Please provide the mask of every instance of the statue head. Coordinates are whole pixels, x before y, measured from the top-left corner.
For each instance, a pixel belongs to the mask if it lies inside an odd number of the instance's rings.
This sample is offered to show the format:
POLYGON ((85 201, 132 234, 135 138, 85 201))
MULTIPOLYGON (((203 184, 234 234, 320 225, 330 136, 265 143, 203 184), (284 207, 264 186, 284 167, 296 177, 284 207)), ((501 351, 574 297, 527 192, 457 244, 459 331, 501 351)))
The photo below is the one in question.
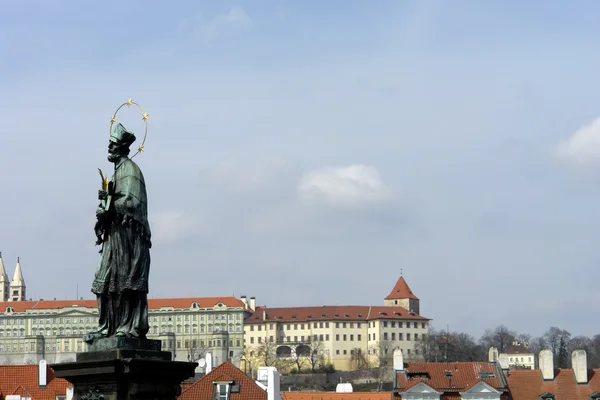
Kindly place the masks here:
POLYGON ((129 147, 135 142, 136 138, 134 134, 126 130, 126 128, 119 122, 112 130, 109 141, 108 152, 108 160, 111 162, 116 162, 123 157, 127 157, 130 151, 129 147))

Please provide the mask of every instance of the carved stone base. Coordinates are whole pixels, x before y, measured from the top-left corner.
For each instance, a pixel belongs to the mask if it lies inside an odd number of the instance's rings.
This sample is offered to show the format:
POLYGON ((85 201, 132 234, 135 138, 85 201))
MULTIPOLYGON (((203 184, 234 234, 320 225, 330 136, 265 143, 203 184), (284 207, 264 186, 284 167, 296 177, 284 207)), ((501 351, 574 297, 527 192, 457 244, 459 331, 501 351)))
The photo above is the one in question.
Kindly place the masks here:
POLYGON ((73 400, 127 400, 131 399, 158 400, 175 400, 181 392, 180 384, 186 379, 193 377, 197 363, 172 361, 170 352, 119 349, 81 353, 77 354, 77 361, 73 363, 56 364, 52 365, 56 377, 63 378, 72 383, 74 387, 74 393, 73 400))

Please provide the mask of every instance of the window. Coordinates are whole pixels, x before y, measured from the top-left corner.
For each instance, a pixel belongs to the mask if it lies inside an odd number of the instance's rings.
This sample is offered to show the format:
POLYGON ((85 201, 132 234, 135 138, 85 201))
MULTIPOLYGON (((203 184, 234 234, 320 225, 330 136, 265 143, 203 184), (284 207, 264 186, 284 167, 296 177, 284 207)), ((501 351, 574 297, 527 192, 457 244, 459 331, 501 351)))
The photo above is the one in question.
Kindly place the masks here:
POLYGON ((294 325, 294 330, 297 330, 298 329, 298 325, 296 322, 294 325))
POLYGON ((357 340, 360 341, 361 341, 361 334, 358 334, 357 336, 357 340))
POLYGON ((252 324, 250 327, 250 331, 254 331, 254 327, 252 324))
POLYGON ((258 337, 258 343, 261 344, 262 342, 262 338, 260 337, 258 337))
POLYGON ((361 328, 361 324, 359 321, 357 324, 357 328, 361 328))
POLYGON ((383 335, 384 339, 384 340, 388 340, 388 333, 386 332, 385 331, 383 335))
MULTIPOLYGON (((318 324, 316 321, 313 325, 313 326, 315 329, 318 328, 318 324)), ((322 323, 321 324, 322 326, 322 323)))
POLYGON ((345 333, 343 336, 343 341, 346 341, 347 340, 347 336, 345 333))
POLYGON ((346 355, 347 354, 347 350, 343 350, 343 354, 346 355))
POLYGON ((392 328, 396 327, 395 326, 395 321, 393 321, 390 323, 392 328))
POLYGON ((401 340, 402 342, 403 338, 403 333, 398 333, 398 340, 401 340))
POLYGON ((261 331, 262 330, 262 326, 260 324, 258 327, 258 331, 261 331))
POLYGON ((254 337, 250 337, 250 343, 253 344, 254 344, 254 337))
POLYGON ((422 321, 421 326, 424 330, 425 328, 425 323, 423 322, 422 321))
POLYGON ((354 323, 351 322, 350 324, 350 328, 354 328, 354 323))
POLYGON ((346 324, 347 326, 346 322, 343 322, 342 324, 342 328, 346 328, 347 327, 346 324))
POLYGON ((412 334, 408 333, 406 335, 406 340, 409 341, 411 340, 411 335, 412 334))
POLYGON ((323 322, 320 322, 319 324, 319 328, 323 328, 323 322))
POLYGON ((325 325, 326 328, 329 328, 329 322, 326 322, 325 325))
POLYGON ((273 328, 273 323, 270 323, 269 328, 270 329, 272 330, 273 328))
POLYGON ((339 341, 339 334, 336 334, 336 341, 339 341))
POLYGON ((350 341, 353 341, 354 340, 354 336, 352 333, 350 336, 350 341))
POLYGON ((415 341, 418 340, 418 335, 416 332, 414 335, 414 339, 415 341))
POLYGON ((413 325, 414 328, 418 328, 418 323, 416 322, 414 322, 413 325))
POLYGON ((301 324, 301 329, 304 330, 305 328, 304 324, 301 324))
POLYGON ((401 321, 398 322, 398 327, 401 328, 403 327, 403 322, 401 321))
MULTIPOLYGON (((340 349, 336 350, 336 355, 339 355, 339 350, 340 349)), ((0 347, 0 352, 1 350, 1 345, 0 347)))
POLYGON ((326 334, 325 336, 325 340, 328 341, 329 341, 329 334, 326 334))
POLYGON ((224 383, 226 384, 215 384, 215 400, 226 400, 228 399, 229 389, 229 384, 224 383))
POLYGON ((384 320, 383 325, 384 328, 388 326, 388 324, 386 320, 385 322, 384 320))
POLYGON ((391 335, 391 340, 395 340, 395 332, 392 332, 391 335))
POLYGON ((335 328, 339 328, 339 324, 337 321, 335 324, 335 328))

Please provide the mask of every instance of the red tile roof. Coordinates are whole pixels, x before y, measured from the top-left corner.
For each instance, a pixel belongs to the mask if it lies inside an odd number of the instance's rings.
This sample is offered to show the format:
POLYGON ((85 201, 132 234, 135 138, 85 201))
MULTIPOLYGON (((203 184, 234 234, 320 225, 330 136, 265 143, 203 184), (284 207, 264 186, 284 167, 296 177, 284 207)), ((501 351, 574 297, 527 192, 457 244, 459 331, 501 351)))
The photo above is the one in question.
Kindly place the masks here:
POLYGON ((506 353, 510 355, 515 354, 534 354, 529 349, 522 345, 513 345, 506 350, 506 353))
POLYGON ((397 374, 397 391, 404 391, 421 382, 423 382, 440 392, 462 392, 472 387, 480 381, 483 381, 498 390, 504 390, 505 388, 497 369, 496 364, 485 362, 460 362, 444 363, 422 362, 411 362, 406 364, 405 371, 397 374))
MULTIPOLYGON (((238 307, 245 308, 242 301, 232 296, 225 297, 213 297, 191 298, 172 298, 148 299, 149 310, 157 310, 163 307, 172 307, 176 309, 182 309, 191 308, 194 302, 198 303, 200 308, 211 308, 217 304, 222 303, 228 307, 238 307)), ((15 312, 24 312, 28 310, 55 309, 77 306, 88 308, 97 308, 97 300, 39 300, 37 301, 0 302, 0 313, 5 311, 8 306, 12 307, 15 312)))
POLYGON ((588 370, 588 384, 577 384, 572 369, 560 369, 555 371, 555 379, 552 381, 543 381, 540 370, 511 370, 507 380, 509 389, 513 400, 539 400, 540 395, 546 393, 550 393, 554 395, 557 400, 590 400, 590 394, 596 392, 600 392, 600 369, 592 369, 588 370))
POLYGON ((267 392, 257 385, 256 382, 247 376, 230 362, 225 362, 217 367, 199 380, 183 389, 182 394, 177 398, 180 400, 197 400, 212 399, 214 387, 213 382, 227 380, 231 380, 240 385, 240 393, 230 393, 229 400, 267 400, 267 392))
POLYGON ((347 393, 329 392, 282 392, 282 400, 392 400, 392 392, 351 392, 347 393))
POLYGON ((267 321, 279 322, 320 321, 366 321, 378 319, 406 319, 424 321, 428 321, 429 319, 408 311, 402 307, 380 306, 325 306, 303 307, 267 308, 259 305, 253 313, 245 319, 245 323, 261 323, 267 321))
POLYGON ((0 396, 4 399, 9 395, 20 395, 23 397, 30 397, 34 400, 56 400, 57 395, 65 396, 67 387, 73 386, 67 380, 60 378, 55 378, 53 370, 47 367, 47 383, 46 387, 38 387, 38 365, 0 365, 0 396))
POLYGON ((400 276, 394 287, 390 293, 384 300, 404 299, 406 298, 419 300, 418 299, 411 290, 403 277, 404 276, 400 276))

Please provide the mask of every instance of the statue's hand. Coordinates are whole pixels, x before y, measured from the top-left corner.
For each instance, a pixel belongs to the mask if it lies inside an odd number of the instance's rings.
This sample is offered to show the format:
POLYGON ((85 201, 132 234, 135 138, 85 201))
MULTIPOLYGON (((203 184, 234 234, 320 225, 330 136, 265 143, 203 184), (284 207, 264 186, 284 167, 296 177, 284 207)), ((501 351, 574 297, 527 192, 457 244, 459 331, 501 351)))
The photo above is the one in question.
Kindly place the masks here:
POLYGON ((98 193, 98 199, 101 200, 106 200, 107 196, 107 191, 105 190, 99 190, 98 193))
POLYGON ((100 220, 104 218, 106 214, 106 212, 104 208, 100 207, 98 207, 96 211, 96 216, 98 220, 100 220))

